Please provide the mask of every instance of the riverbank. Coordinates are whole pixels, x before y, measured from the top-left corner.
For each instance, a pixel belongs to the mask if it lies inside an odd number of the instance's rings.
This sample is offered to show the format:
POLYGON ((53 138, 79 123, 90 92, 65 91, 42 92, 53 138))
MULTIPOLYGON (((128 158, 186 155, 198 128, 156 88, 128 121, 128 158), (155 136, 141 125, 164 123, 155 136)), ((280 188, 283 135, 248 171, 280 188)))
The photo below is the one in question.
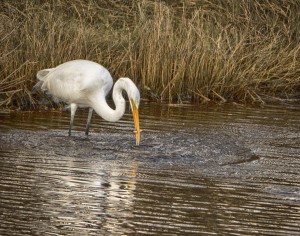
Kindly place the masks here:
POLYGON ((182 1, 178 2, 170 1, 117 1, 94 1, 90 0, 66 2, 62 1, 47 2, 6 0, 0 4, 0 20, 5 23, 1 26, 0 63, 0 106, 17 107, 34 107, 42 98, 38 95, 33 95, 30 91, 36 80, 36 72, 41 69, 54 67, 63 62, 79 58, 93 60, 107 67, 115 79, 121 76, 127 76, 133 79, 141 91, 143 98, 172 103, 187 101, 206 102, 210 101, 223 102, 232 101, 240 103, 255 102, 261 103, 270 99, 298 99, 300 95, 300 47, 299 40, 300 2, 278 0, 261 3, 256 1, 182 1))

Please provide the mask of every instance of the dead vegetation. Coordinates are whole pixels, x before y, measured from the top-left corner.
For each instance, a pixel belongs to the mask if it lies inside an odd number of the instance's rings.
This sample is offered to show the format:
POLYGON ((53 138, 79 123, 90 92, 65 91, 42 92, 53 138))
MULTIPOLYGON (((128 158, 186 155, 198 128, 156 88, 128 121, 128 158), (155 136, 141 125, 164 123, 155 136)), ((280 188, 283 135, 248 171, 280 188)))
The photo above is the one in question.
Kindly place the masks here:
POLYGON ((3 23, 0 27, 0 77, 0 106, 30 107, 36 104, 36 98, 31 93, 31 89, 36 80, 36 72, 41 69, 54 67, 59 64, 74 59, 87 59, 95 61, 107 67, 116 79, 120 76, 128 76, 138 84, 144 98, 169 102, 196 101, 215 101, 219 102, 234 101, 243 103, 250 102, 262 102, 272 99, 288 99, 299 98, 300 84, 300 25, 300 0, 271 0, 261 1, 257 0, 193 1, 121 1, 85 0, 67 1, 55 0, 51 1, 27 0, 22 1, 7 0, 0 2, 0 19, 3 23))

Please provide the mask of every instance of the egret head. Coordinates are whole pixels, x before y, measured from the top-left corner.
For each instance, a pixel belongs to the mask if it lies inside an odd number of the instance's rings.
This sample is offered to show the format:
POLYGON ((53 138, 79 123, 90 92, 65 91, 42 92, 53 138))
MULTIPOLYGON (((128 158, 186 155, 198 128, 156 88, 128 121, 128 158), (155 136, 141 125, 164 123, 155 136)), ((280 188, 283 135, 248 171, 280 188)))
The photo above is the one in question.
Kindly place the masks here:
POLYGON ((138 89, 134 83, 128 78, 121 78, 120 80, 124 83, 126 90, 129 99, 134 121, 136 140, 136 144, 139 145, 140 141, 140 134, 139 117, 139 109, 138 111, 140 100, 140 93, 138 89))

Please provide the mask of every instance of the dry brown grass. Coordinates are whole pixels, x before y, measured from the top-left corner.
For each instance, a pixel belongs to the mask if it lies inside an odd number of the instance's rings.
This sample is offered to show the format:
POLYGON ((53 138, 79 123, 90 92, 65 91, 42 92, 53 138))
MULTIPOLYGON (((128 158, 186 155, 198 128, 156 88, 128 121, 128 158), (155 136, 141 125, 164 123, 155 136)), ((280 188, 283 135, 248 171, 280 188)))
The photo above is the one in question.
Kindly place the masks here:
POLYGON ((291 98, 299 96, 300 86, 300 26, 300 0, 267 0, 181 1, 123 1, 84 0, 68 1, 55 0, 50 2, 34 0, 17 1, 13 0, 5 0, 0 3, 0 20, 5 23, 0 26, 0 77, 0 105, 21 107, 34 105, 37 99, 30 93, 35 80, 35 75, 38 70, 52 67, 69 60, 82 58, 96 61, 108 68, 115 78, 122 76, 131 77, 142 91, 142 97, 168 102, 197 101, 215 101, 262 102, 271 97, 278 98, 291 98))

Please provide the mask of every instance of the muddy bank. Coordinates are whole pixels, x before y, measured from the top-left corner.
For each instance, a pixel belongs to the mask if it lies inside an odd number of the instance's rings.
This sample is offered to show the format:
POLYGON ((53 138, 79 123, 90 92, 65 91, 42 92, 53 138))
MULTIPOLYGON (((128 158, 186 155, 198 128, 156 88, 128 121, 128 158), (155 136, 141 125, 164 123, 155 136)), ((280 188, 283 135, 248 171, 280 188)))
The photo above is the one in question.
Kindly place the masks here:
MULTIPOLYGON (((106 160, 129 162, 134 160, 142 163, 146 165, 157 165, 159 168, 184 169, 191 172, 200 172, 203 174, 227 177, 234 176, 243 178, 247 176, 251 176, 255 173, 256 177, 265 175, 270 171, 268 166, 264 166, 264 156, 261 155, 266 151, 272 152, 273 148, 269 145, 274 145, 278 148, 277 152, 285 150, 287 154, 296 156, 300 153, 298 147, 299 143, 298 134, 289 133, 290 138, 287 145, 280 137, 284 131, 280 132, 265 131, 259 127, 249 127, 248 131, 243 127, 237 127, 222 131, 220 127, 218 129, 206 130, 202 130, 198 128, 168 132, 144 132, 142 136, 142 141, 140 146, 135 145, 134 135, 128 132, 112 133, 106 131, 85 136, 83 132, 73 132, 71 137, 67 136, 67 130, 31 131, 13 130, 1 133, 0 138, 0 148, 2 151, 26 153, 32 155, 42 158, 44 157, 56 159, 62 156, 87 159, 87 161, 95 159, 99 161, 106 160)), ((23 154, 19 154, 20 161, 23 154)))

